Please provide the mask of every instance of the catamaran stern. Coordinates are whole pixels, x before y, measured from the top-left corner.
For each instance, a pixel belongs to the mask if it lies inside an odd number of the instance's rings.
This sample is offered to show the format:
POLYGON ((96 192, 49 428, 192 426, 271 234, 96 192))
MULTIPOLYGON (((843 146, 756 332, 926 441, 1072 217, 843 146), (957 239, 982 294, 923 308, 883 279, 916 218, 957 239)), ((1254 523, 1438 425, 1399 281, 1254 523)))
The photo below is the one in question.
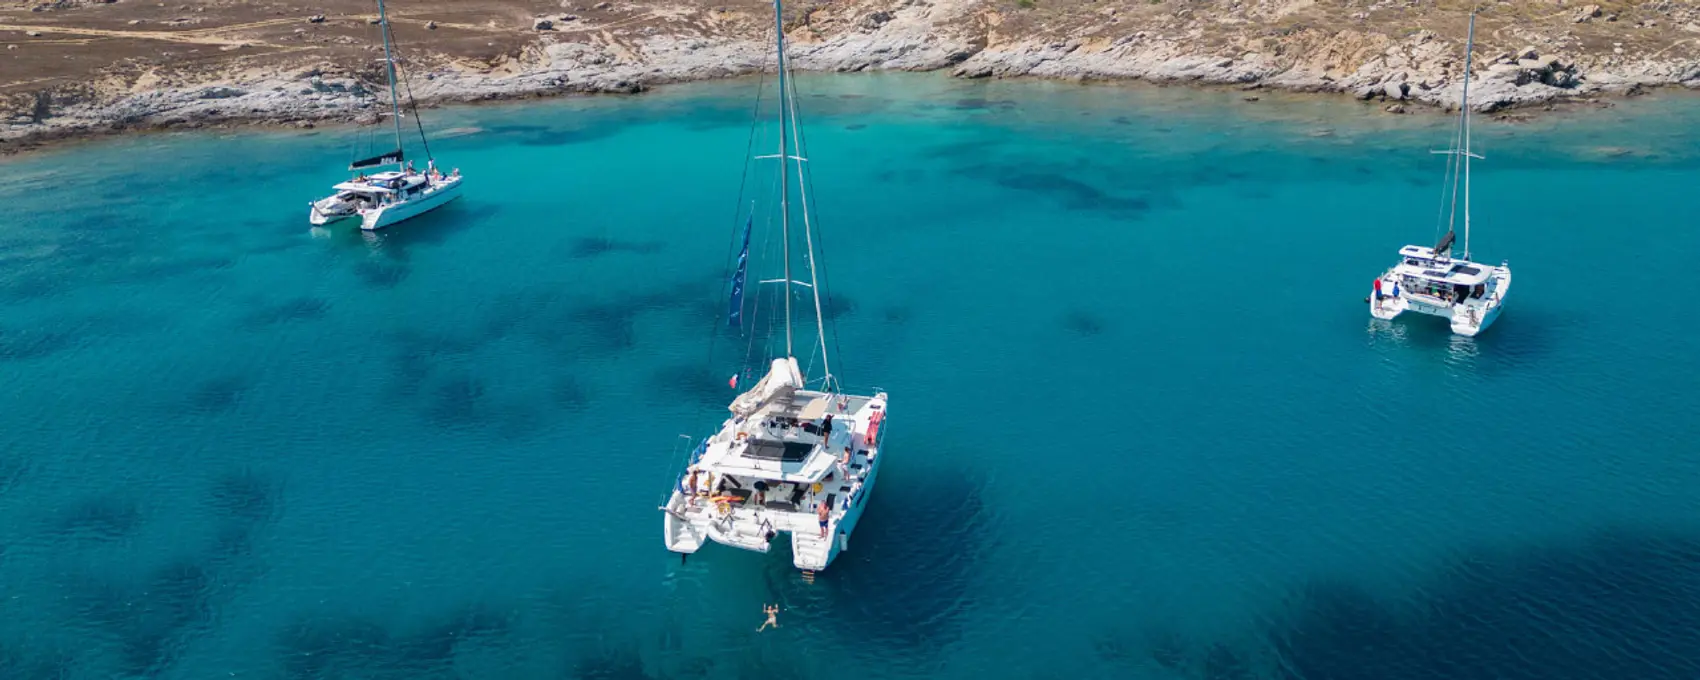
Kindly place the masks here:
POLYGON ((436 186, 414 197, 362 211, 362 230, 377 230, 419 215, 439 207, 459 198, 461 178, 456 178, 441 182, 436 186))
POLYGON ((1454 333, 1469 337, 1473 337, 1488 329, 1497 319, 1503 310, 1510 283, 1511 274, 1508 266, 1503 265, 1494 269, 1492 277, 1495 281, 1494 291, 1481 306, 1470 306, 1454 312, 1451 321, 1451 327, 1454 333))
POLYGON ((697 552, 702 546, 705 536, 704 532, 687 518, 682 512, 688 500, 684 494, 676 490, 672 494, 667 505, 660 507, 664 514, 664 540, 668 550, 678 553, 688 554, 697 552))

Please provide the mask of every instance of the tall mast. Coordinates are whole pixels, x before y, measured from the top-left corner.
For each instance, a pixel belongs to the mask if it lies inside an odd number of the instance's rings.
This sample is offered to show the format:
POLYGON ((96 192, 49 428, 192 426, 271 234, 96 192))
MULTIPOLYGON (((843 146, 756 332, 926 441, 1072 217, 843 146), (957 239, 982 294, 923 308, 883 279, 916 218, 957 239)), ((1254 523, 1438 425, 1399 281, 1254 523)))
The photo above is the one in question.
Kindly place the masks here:
POLYGON ((783 28, 782 0, 774 0, 777 49, 778 86, 780 91, 780 136, 779 161, 781 165, 781 187, 780 204, 782 216, 782 247, 784 263, 784 281, 782 286, 785 306, 786 357, 793 357, 793 344, 791 290, 792 285, 791 264, 789 253, 788 166, 789 162, 787 140, 787 105, 788 99, 783 28))
MULTIPOLYGON (((379 21, 384 43, 384 50, 389 93, 392 101, 392 114, 395 135, 396 147, 398 151, 402 148, 402 135, 400 119, 401 113, 396 85, 396 76, 394 59, 391 51, 390 30, 383 0, 377 0, 380 15, 379 21)), ((398 159, 398 169, 405 167, 404 162, 398 159)))
POLYGON ((799 124, 797 119, 794 95, 790 100, 788 112, 792 120, 791 128, 799 155, 799 159, 797 168, 800 197, 802 203, 806 253, 806 257, 810 278, 810 287, 813 297, 817 323, 817 335, 821 349, 824 374, 823 388, 830 392, 832 388, 833 376, 830 366, 830 353, 827 346, 817 273, 816 253, 812 243, 812 226, 810 220, 810 206, 802 164, 808 160, 803 155, 803 148, 799 124))
POLYGON ((1476 12, 1473 8, 1470 18, 1468 33, 1461 105, 1462 145, 1462 156, 1464 192, 1464 260, 1470 260, 1470 161, 1471 157, 1470 144, 1470 111, 1468 95, 1471 76, 1471 69, 1473 49, 1473 40, 1476 12))

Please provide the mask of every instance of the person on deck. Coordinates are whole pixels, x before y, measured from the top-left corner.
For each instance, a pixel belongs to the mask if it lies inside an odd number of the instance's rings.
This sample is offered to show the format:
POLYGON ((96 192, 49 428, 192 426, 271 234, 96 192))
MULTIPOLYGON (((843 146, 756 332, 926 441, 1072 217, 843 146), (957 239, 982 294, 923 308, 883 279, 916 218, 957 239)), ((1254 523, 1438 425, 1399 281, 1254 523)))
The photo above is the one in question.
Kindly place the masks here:
POLYGON ((830 506, 824 499, 817 504, 817 514, 820 530, 820 536, 822 539, 826 538, 829 519, 830 506))
POLYGON ((1383 300, 1382 285, 1382 281, 1380 278, 1376 278, 1373 284, 1374 292, 1374 296, 1377 301, 1383 300))
POLYGON ((820 429, 823 442, 829 441, 831 436, 833 421, 833 414, 827 414, 822 421, 820 429))
POLYGON ((838 463, 838 468, 840 472, 844 477, 848 478, 849 474, 849 468, 852 458, 852 450, 850 446, 845 446, 843 452, 842 456, 838 463))

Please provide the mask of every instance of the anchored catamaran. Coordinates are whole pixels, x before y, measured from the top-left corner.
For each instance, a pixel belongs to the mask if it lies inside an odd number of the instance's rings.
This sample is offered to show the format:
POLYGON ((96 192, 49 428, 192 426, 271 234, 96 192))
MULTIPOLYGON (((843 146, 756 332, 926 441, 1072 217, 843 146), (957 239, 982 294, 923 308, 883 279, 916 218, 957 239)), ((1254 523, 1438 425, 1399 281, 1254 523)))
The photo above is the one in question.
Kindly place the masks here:
MULTIPOLYGON (((760 294, 751 312, 767 311, 775 323, 768 342, 773 345, 763 378, 729 405, 730 414, 715 433, 697 443, 662 506, 666 548, 681 554, 695 553, 708 541, 756 552, 768 553, 775 539, 788 533, 793 564, 808 575, 825 568, 848 547, 848 540, 869 500, 880 465, 888 396, 878 390, 870 397, 843 392, 832 368, 817 272, 816 241, 813 233, 803 143, 786 66, 781 2, 774 0, 779 98, 778 155, 761 157, 777 160, 779 246, 784 278, 759 283, 777 285, 773 309, 759 310, 760 294), (818 358, 823 375, 811 381, 794 354, 793 300, 803 288, 812 295, 815 319, 816 344, 806 353, 811 365, 818 358), (790 195, 791 172, 798 186, 807 282, 792 277, 793 230, 790 195), (778 351, 777 326, 783 322, 783 352, 778 351)), ((728 324, 742 333, 746 308, 744 293, 754 209, 743 227, 741 249, 731 281, 728 324)))
POLYGON ((436 168, 415 105, 413 113, 427 161, 427 168, 423 171, 416 170, 404 157, 401 119, 404 115, 397 89, 397 68, 392 47, 392 35, 383 0, 378 0, 379 23, 384 45, 384 58, 395 138, 395 150, 351 162, 348 171, 362 173, 349 181, 334 185, 336 193, 310 204, 309 222, 315 227, 359 215, 362 229, 376 230, 437 208, 459 197, 461 185, 459 169, 445 175, 436 168), (366 175, 364 170, 394 164, 395 170, 366 175))
POLYGON ((1449 156, 1447 172, 1451 185, 1447 230, 1434 248, 1408 245, 1400 250, 1401 261, 1376 278, 1370 302, 1372 316, 1379 319, 1392 319, 1407 311, 1448 318, 1454 334, 1475 336, 1488 328, 1500 316, 1511 281, 1511 273, 1507 261, 1495 266, 1472 262, 1470 247, 1470 160, 1483 158, 1470 152, 1470 123, 1469 88, 1475 17, 1472 11, 1466 53, 1460 121, 1452 149, 1434 152, 1449 156), (1452 258, 1460 192, 1462 197, 1463 247, 1462 258, 1452 258))

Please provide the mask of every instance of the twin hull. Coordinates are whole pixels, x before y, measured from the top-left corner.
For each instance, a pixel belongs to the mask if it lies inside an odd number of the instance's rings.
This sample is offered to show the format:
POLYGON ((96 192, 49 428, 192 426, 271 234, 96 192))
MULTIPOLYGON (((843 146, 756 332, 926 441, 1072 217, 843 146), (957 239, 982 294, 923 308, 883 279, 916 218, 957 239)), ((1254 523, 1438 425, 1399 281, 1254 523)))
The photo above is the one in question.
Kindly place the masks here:
MULTIPOLYGON (((1480 319, 1472 323, 1471 319, 1458 317, 1458 305, 1432 303, 1423 298, 1403 293, 1397 298, 1389 297, 1378 303, 1372 299, 1370 303, 1372 316, 1377 319, 1390 320, 1408 311, 1447 319, 1451 329, 1455 334, 1471 337, 1478 335, 1489 328, 1503 311, 1512 276, 1508 268, 1500 267, 1495 276, 1497 280, 1493 303, 1482 312, 1480 319)), ((1383 277, 1383 290, 1391 290, 1394 282, 1389 278, 1383 277)))
MULTIPOLYGON (((685 506, 686 498, 676 485, 664 509, 664 542, 670 551, 683 554, 695 553, 709 540, 733 547, 764 553, 769 551, 770 544, 765 540, 759 540, 736 533, 727 534, 711 526, 688 521, 672 509, 685 506)), ((792 531, 793 563, 799 569, 818 570, 830 565, 848 546, 848 541, 870 501, 877 481, 879 470, 886 456, 882 454, 885 427, 883 421, 874 448, 876 455, 870 460, 867 475, 863 478, 861 492, 832 528, 834 533, 827 542, 827 554, 817 563, 806 562, 799 550, 798 539, 792 531)), ((820 543, 813 535, 804 539, 810 543, 820 543)))
POLYGON ((312 226, 320 226, 359 216, 361 223, 361 228, 365 230, 377 230, 432 210, 459 198, 462 179, 457 178, 440 183, 425 193, 407 201, 389 204, 355 213, 322 213, 316 204, 310 208, 309 221, 312 226))
POLYGON ((439 184, 421 195, 406 201, 389 204, 361 212, 362 220, 361 228, 365 230, 377 230, 424 213, 453 201, 460 196, 461 179, 457 178, 439 184))

